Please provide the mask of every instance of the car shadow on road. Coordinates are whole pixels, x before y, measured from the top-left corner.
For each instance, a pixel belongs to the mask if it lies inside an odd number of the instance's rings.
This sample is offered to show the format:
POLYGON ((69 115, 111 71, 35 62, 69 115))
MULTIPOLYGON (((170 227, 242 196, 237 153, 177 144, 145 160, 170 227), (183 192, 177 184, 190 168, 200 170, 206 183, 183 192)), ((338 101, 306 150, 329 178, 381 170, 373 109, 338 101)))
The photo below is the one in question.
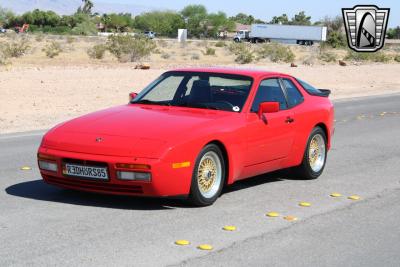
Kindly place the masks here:
MULTIPOLYGON (((5 189, 7 194, 19 197, 43 201, 85 206, 89 206, 115 209, 138 210, 160 210, 180 208, 195 208, 181 199, 159 198, 136 197, 128 196, 105 195, 58 188, 47 184, 41 179, 15 184, 5 189)), ((268 183, 286 180, 292 178, 283 171, 258 176, 237 182, 230 186, 224 188, 223 194, 228 194, 240 190, 268 183)))
POLYGON ((43 201, 53 202, 76 205, 117 209, 138 210, 159 210, 172 209, 180 207, 185 207, 185 205, 180 199, 169 199, 149 198, 125 196, 107 195, 84 192, 59 188, 47 184, 40 179, 32 181, 24 182, 13 185, 5 189, 7 194, 19 197, 43 201))

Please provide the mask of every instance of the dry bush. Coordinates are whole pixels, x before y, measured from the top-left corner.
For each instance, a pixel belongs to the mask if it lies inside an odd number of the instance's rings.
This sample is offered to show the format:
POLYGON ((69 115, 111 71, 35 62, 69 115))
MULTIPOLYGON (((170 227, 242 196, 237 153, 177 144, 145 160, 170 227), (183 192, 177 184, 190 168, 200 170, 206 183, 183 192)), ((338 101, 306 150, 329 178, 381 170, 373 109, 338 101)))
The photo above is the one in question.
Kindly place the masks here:
POLYGON ((289 47, 276 43, 272 43, 268 44, 265 44, 260 47, 257 51, 259 58, 268 58, 270 61, 275 62, 280 62, 282 61, 287 63, 291 62, 295 59, 295 55, 289 47))
POLYGON ((246 64, 250 63, 255 59, 254 54, 250 47, 248 46, 244 43, 232 43, 228 48, 229 51, 235 55, 236 55, 235 62, 236 62, 240 64, 246 64))
POLYGON ((92 59, 103 59, 106 51, 107 50, 107 46, 103 44, 96 44, 98 45, 94 45, 91 49, 90 47, 87 51, 88 56, 92 59))
POLYGON ((394 56, 394 59, 395 61, 400 63, 400 54, 398 54, 394 56))
POLYGON ((192 60, 199 60, 200 59, 200 55, 198 54, 192 54, 191 59, 192 60))
POLYGON ((68 44, 72 44, 72 43, 76 42, 76 38, 72 36, 67 36, 66 41, 68 44))
POLYGON ((161 54, 161 58, 166 59, 168 59, 172 56, 169 54, 164 52, 164 53, 161 54))
POLYGON ((355 62, 365 61, 376 62, 385 63, 391 60, 391 57, 387 55, 383 52, 381 51, 373 53, 361 53, 350 50, 349 50, 347 54, 344 59, 346 60, 357 61, 355 62))
POLYGON ((331 63, 329 62, 335 62, 337 61, 337 57, 335 53, 329 51, 325 51, 320 53, 319 58, 322 61, 331 63))
POLYGON ((133 36, 129 35, 110 35, 107 42, 107 47, 110 52, 121 62, 131 61, 132 62, 139 61, 146 57, 150 56, 151 53, 156 49, 156 45, 154 41, 141 35, 137 35, 133 36))
POLYGON ((219 42, 215 43, 215 47, 221 47, 219 48, 224 47, 226 46, 226 42, 224 41, 217 41, 219 42))
POLYGON ((60 43, 56 41, 53 41, 49 43, 43 48, 43 52, 45 52, 46 56, 50 58, 53 58, 59 55, 63 51, 62 47, 60 43))
POLYGON ((3 44, 1 48, 2 52, 6 58, 17 58, 27 54, 30 48, 30 44, 27 38, 19 38, 21 39, 9 42, 3 44))
POLYGON ((208 47, 207 47, 205 52, 203 52, 204 55, 211 56, 215 56, 216 52, 216 50, 212 48, 208 47))

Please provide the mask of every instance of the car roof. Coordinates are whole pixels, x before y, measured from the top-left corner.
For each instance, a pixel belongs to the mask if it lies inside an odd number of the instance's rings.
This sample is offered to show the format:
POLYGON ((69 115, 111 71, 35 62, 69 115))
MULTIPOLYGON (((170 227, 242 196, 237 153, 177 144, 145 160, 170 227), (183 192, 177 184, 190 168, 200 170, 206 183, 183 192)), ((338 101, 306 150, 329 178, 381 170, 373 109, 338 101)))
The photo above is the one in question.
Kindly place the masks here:
POLYGON ((255 78, 263 76, 275 76, 273 75, 282 76, 291 76, 286 74, 258 69, 245 68, 235 67, 202 67, 200 68, 181 68, 171 70, 171 71, 188 72, 206 72, 211 73, 232 74, 241 75, 245 76, 249 76, 255 78))

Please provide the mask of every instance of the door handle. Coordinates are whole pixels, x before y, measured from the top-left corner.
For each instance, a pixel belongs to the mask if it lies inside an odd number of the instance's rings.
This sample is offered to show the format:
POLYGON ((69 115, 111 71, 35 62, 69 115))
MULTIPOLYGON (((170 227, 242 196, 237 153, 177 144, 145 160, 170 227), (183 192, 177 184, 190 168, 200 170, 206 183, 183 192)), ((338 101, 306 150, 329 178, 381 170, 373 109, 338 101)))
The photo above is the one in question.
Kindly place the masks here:
POLYGON ((289 124, 294 122, 294 119, 291 117, 287 117, 285 121, 285 122, 289 124))

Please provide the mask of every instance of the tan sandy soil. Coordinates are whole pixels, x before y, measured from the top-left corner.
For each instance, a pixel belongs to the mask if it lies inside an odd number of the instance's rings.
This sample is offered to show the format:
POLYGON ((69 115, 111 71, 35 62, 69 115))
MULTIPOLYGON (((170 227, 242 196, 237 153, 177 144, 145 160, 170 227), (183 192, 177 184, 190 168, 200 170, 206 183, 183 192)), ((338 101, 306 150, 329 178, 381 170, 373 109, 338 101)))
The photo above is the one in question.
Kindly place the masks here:
MULTIPOLYGON (((134 91, 138 92, 151 81, 167 69, 133 70, 133 64, 111 64, 113 65, 61 66, 54 66, 40 67, 24 66, 0 67, 0 133, 18 132, 32 130, 47 129, 62 121, 90 112, 113 106, 127 103, 129 92, 134 91)), ((296 68, 291 68, 285 64, 259 64, 253 67, 292 74, 320 88, 328 88, 333 90, 332 99, 400 92, 400 64, 377 64, 341 67, 336 65, 300 66, 296 68)))

